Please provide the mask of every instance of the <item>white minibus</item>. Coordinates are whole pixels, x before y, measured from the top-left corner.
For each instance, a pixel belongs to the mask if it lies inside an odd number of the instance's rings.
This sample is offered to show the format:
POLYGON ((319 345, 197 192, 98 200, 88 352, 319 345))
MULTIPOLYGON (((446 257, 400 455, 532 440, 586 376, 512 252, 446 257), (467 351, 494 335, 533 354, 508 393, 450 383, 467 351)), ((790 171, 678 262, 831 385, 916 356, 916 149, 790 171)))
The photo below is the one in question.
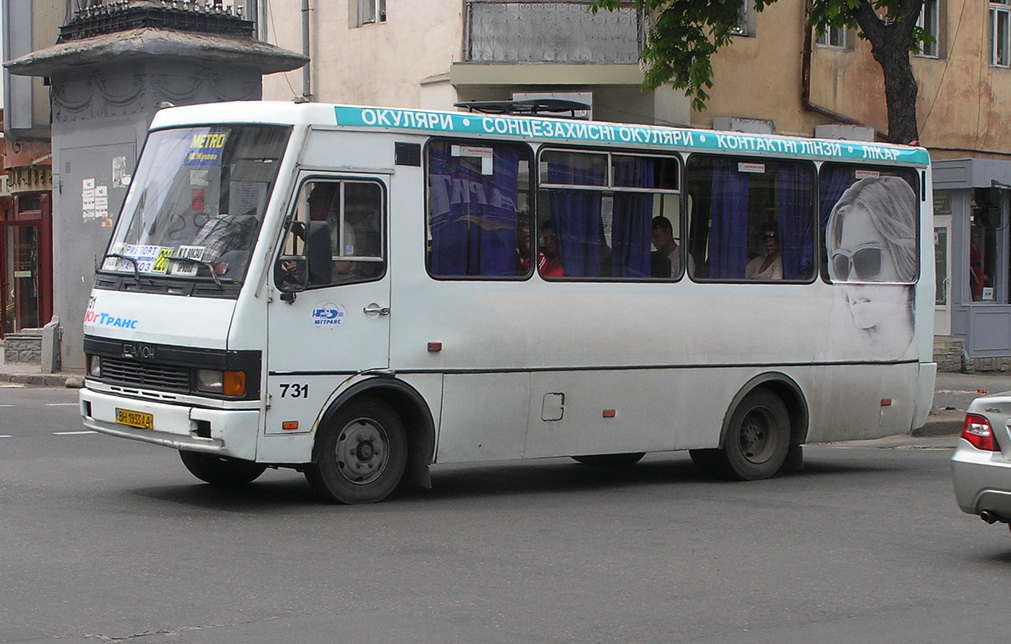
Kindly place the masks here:
POLYGON ((428 484, 431 465, 564 456, 594 466, 630 466, 647 453, 687 450, 700 469, 737 479, 762 479, 800 464, 802 444, 903 434, 924 423, 931 404, 936 367, 932 359, 933 275, 931 180, 928 154, 922 148, 541 117, 314 104, 243 102, 162 109, 155 117, 104 258, 99 263, 85 321, 86 378, 79 405, 87 428, 175 449, 194 476, 216 485, 246 485, 269 467, 296 469, 326 499, 350 504, 380 501, 402 483, 428 484))

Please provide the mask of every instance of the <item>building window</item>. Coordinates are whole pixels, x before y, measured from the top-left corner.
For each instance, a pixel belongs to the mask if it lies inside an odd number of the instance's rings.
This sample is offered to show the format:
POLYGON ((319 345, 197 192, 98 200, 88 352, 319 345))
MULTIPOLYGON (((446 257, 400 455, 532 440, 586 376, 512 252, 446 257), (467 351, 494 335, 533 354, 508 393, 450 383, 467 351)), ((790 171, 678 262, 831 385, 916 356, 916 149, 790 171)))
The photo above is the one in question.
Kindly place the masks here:
POLYGON ((386 0, 350 0, 349 5, 352 12, 351 23, 353 27, 360 27, 364 25, 371 24, 385 23, 387 18, 386 9, 386 0))
POLYGON ((733 35, 748 37, 755 37, 754 11, 748 2, 744 2, 740 9, 737 25, 732 31, 733 35))
POLYGON ((1006 0, 1002 2, 990 2, 991 35, 991 65, 999 67, 1011 67, 1011 26, 1011 0, 1006 0))
POLYGON ((849 40, 846 27, 828 27, 824 32, 817 35, 816 42, 819 46, 847 49, 849 46, 849 40))
POLYGON ((927 57, 936 58, 940 57, 940 33, 939 0, 924 0, 921 12, 916 25, 923 30, 933 38, 933 42, 921 44, 920 56, 927 57))

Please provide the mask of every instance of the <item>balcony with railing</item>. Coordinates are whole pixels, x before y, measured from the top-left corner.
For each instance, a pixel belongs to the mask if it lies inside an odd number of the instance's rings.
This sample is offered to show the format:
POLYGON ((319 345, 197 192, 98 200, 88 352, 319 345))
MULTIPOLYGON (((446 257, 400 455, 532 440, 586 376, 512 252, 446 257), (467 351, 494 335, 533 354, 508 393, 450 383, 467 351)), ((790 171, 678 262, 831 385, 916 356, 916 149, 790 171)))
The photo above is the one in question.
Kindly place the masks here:
POLYGON ((509 63, 513 64, 534 63, 570 64, 637 65, 643 42, 643 15, 629 6, 614 12, 602 11, 592 15, 587 1, 553 2, 542 1, 510 2, 499 0, 467 0, 465 60, 471 63, 509 63))

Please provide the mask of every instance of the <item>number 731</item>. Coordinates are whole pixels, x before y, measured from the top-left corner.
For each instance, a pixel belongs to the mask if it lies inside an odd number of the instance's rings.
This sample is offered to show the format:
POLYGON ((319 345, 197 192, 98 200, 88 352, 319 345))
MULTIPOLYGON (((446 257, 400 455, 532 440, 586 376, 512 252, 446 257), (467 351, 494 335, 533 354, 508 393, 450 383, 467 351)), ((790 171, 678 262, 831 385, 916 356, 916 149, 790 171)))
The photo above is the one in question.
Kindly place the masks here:
POLYGON ((309 393, 309 384, 289 384, 283 383, 279 385, 281 389, 281 397, 300 398, 308 397, 309 393))

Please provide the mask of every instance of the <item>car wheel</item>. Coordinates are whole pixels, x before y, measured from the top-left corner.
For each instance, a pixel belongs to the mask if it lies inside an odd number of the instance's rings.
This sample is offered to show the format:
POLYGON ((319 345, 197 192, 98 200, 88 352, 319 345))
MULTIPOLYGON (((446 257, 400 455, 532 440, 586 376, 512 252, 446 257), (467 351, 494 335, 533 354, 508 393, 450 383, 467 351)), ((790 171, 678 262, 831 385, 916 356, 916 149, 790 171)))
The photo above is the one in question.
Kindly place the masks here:
POLYGON ((407 452, 406 432, 400 416, 388 405, 380 400, 366 397, 353 401, 338 411, 326 426, 322 427, 317 438, 316 459, 304 469, 306 477, 315 492, 324 499, 347 504, 375 503, 387 497, 398 485, 405 471, 407 452))

